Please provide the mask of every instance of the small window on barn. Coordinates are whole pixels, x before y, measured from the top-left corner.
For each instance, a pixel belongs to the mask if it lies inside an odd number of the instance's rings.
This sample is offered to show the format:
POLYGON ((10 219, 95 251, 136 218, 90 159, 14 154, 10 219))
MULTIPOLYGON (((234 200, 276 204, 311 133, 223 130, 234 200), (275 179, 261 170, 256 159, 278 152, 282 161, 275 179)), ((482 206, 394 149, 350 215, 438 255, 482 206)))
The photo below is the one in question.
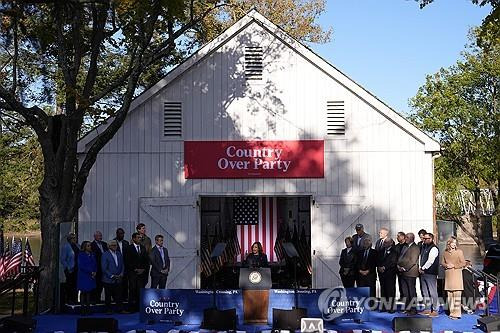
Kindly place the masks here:
POLYGON ((262 80, 263 66, 263 51, 262 47, 252 46, 246 46, 245 49, 245 80, 262 80))
POLYGON ((345 135, 345 110, 344 101, 327 101, 327 136, 336 137, 345 135))
POLYGON ((178 138, 182 137, 182 106, 181 102, 164 102, 164 108, 163 112, 164 118, 163 127, 163 133, 165 138, 178 138))

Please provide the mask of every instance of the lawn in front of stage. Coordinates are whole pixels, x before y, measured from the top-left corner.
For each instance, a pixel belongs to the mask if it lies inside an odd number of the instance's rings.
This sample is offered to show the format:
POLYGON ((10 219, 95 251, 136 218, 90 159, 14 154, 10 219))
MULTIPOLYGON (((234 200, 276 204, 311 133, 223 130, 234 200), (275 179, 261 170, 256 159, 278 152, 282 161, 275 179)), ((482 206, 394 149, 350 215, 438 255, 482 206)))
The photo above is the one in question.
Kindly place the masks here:
MULTIPOLYGON (((363 330, 363 332, 379 331, 386 332, 392 332, 392 318, 395 316, 406 316, 399 313, 393 314, 377 312, 370 312, 370 321, 358 324, 354 323, 344 323, 336 325, 325 322, 325 329, 332 330, 339 332, 351 332, 354 330, 363 330)), ((175 326, 164 323, 149 324, 139 322, 139 313, 134 314, 118 314, 111 316, 117 319, 120 332, 126 332, 137 329, 148 330, 153 330, 159 333, 167 332, 172 329, 178 330, 200 332, 199 326, 193 325, 175 326)), ((53 314, 36 316, 37 322, 36 332, 45 333, 60 331, 67 333, 76 332, 76 325, 79 315, 69 314, 54 315, 53 314)), ((478 315, 471 315, 463 314, 461 320, 450 320, 446 314, 442 313, 437 317, 433 319, 433 332, 442 332, 446 331, 463 332, 482 332, 474 327, 479 317, 478 315)), ((266 330, 270 330, 271 326, 259 325, 244 325, 238 327, 238 330, 249 332, 260 332, 266 330)), ((110 317, 109 315, 97 314, 86 318, 96 317, 97 318, 110 317)))

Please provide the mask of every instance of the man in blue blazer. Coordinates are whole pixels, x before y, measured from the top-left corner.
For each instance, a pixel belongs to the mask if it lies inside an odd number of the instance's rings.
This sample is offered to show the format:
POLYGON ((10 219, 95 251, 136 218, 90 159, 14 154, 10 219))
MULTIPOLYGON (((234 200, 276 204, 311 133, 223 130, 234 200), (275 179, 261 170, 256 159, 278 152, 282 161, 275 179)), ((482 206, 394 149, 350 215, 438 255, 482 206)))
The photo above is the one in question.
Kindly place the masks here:
POLYGON ((102 280, 105 291, 105 303, 108 315, 112 313, 111 302, 111 296, 117 305, 117 310, 122 312, 122 289, 121 291, 122 280, 124 273, 124 266, 123 257, 120 251, 117 251, 118 245, 117 240, 111 240, 108 245, 108 251, 104 252, 101 258, 102 280))
POLYGON ((151 271, 151 288, 155 288, 164 289, 166 285, 167 280, 170 269, 170 261, 167 249, 163 245, 163 235, 155 235, 155 245, 152 249, 150 253, 151 271))

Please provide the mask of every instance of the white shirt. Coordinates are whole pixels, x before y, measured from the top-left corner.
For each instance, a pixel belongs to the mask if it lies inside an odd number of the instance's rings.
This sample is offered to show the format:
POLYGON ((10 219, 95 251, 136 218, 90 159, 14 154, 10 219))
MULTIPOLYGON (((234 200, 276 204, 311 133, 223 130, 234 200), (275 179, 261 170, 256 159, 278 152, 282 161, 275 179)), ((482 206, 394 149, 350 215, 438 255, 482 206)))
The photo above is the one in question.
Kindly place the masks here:
POLYGON ((137 248, 136 249, 137 253, 140 253, 140 245, 136 244, 133 245, 137 248))
MULTIPOLYGON (((430 268, 434 261, 438 255, 438 248, 436 247, 434 247, 430 250, 428 259, 425 264, 421 267, 419 267, 423 270, 430 268)), ((420 263, 420 255, 419 258, 418 263, 420 263)))
POLYGON ((117 240, 118 245, 121 253, 123 253, 122 242, 123 241, 119 241, 117 240))
POLYGON ((116 251, 114 251, 110 250, 111 255, 112 255, 116 265, 118 268, 118 261, 116 251))
POLYGON ((163 247, 161 247, 157 245, 156 245, 160 254, 161 258, 162 258, 163 266, 163 267, 165 266, 165 262, 164 253, 163 247))

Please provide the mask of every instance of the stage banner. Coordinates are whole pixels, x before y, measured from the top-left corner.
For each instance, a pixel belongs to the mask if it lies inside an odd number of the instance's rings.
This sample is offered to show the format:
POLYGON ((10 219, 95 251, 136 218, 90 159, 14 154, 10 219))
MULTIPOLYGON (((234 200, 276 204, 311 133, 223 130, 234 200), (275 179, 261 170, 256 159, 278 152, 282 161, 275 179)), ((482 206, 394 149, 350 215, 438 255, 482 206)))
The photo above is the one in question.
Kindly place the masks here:
MULTIPOLYGON (((324 321, 337 323, 356 320, 369 321, 369 311, 367 304, 369 297, 369 287, 351 288, 338 287, 329 289, 317 289, 297 290, 298 308, 306 308, 308 317, 319 318, 323 318, 324 321)), ((285 309, 292 309, 295 305, 295 295, 293 289, 270 289, 269 310, 268 312, 269 324, 272 324, 272 308, 285 309)))
POLYGON ((324 140, 295 140, 293 141, 184 141, 184 173, 186 179, 235 178, 324 178, 324 140))
MULTIPOLYGON (((140 322, 166 322, 181 323, 185 325, 200 325, 203 319, 203 313, 204 309, 213 308, 213 290, 173 289, 141 289, 140 316, 140 322)), ((236 308, 238 320, 241 324, 243 317, 243 306, 241 290, 216 290, 216 305, 219 310, 223 310, 236 308)))

